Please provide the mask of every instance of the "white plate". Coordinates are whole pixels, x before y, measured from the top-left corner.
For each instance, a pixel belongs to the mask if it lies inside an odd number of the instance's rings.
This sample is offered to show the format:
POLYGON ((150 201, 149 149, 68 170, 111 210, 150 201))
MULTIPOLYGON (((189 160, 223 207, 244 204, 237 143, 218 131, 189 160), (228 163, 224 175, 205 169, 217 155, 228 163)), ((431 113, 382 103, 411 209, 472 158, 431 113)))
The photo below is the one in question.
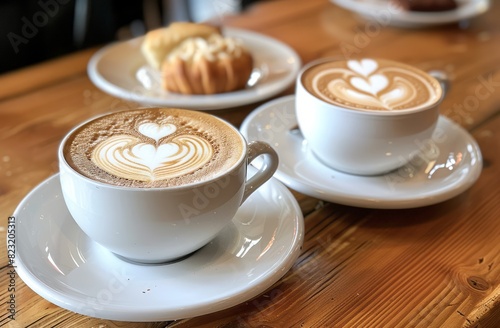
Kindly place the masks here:
POLYGON ((419 207, 433 204, 447 200, 463 192, 477 180, 482 170, 482 156, 478 145, 469 133, 445 117, 441 115, 432 141, 422 142, 419 146, 421 150, 415 158, 403 168, 381 176, 363 176, 351 175, 333 170, 319 162, 311 151, 299 131, 289 132, 297 123, 295 113, 295 96, 286 96, 267 103, 259 107, 246 118, 241 127, 241 132, 249 140, 263 140, 271 144, 278 153, 281 162, 274 176, 291 188, 304 194, 324 200, 342 204, 361 207, 390 209, 419 207))
POLYGON ((471 18, 486 12, 489 8, 490 4, 490 0, 457 0, 458 5, 456 9, 452 10, 436 12, 424 12, 406 11, 396 7, 388 0, 330 0, 339 6, 354 12, 370 20, 373 20, 384 26, 389 25, 404 27, 412 27, 417 28, 438 25, 448 24, 471 18))
POLYGON ((278 40, 253 32, 232 28, 224 28, 224 35, 241 39, 245 45, 251 52, 254 58, 254 70, 260 77, 254 86, 239 91, 210 95, 184 95, 166 92, 158 85, 159 73, 148 67, 140 49, 143 37, 133 39, 129 41, 112 44, 98 51, 90 60, 88 66, 88 74, 92 82, 99 88, 113 96, 147 105, 178 107, 202 110, 208 110, 219 109, 243 105, 259 101, 280 93, 293 83, 301 66, 300 58, 293 49, 278 40), (149 80, 153 81, 149 84, 144 82, 149 80), (137 76, 139 70, 141 75, 137 76))
POLYGON ((113 320, 134 321, 165 321, 197 316, 221 310, 243 302, 263 292, 283 276, 291 267, 299 255, 304 233, 303 220, 300 208, 289 190, 275 179, 270 180, 260 188, 244 203, 231 223, 210 243, 187 258, 174 263, 158 265, 141 265, 125 262, 90 240, 78 227, 68 212, 61 194, 59 176, 55 175, 41 184, 28 194, 15 211, 16 231, 16 270, 20 278, 34 291, 56 305, 75 312, 90 316, 113 320))

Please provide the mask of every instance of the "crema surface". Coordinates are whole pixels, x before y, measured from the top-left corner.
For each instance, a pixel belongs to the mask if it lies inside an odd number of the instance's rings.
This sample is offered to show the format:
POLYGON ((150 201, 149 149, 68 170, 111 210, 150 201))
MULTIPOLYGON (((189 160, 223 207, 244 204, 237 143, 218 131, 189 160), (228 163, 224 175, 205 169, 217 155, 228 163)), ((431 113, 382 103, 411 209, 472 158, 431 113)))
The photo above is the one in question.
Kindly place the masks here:
POLYGON ((302 76, 302 83, 307 90, 318 98, 338 106, 355 109, 388 111, 401 110, 410 110, 429 107, 437 103, 441 98, 442 90, 437 80, 420 70, 404 64, 387 60, 369 59, 362 60, 332 61, 318 64, 306 70, 302 76))
POLYGON ((94 180, 120 186, 139 187, 161 187, 186 185, 210 179, 231 168, 240 160, 244 146, 241 136, 229 126, 208 114, 199 112, 175 109, 140 109, 132 111, 119 112, 100 117, 80 127, 71 134, 64 147, 64 155, 68 163, 78 172, 94 180))

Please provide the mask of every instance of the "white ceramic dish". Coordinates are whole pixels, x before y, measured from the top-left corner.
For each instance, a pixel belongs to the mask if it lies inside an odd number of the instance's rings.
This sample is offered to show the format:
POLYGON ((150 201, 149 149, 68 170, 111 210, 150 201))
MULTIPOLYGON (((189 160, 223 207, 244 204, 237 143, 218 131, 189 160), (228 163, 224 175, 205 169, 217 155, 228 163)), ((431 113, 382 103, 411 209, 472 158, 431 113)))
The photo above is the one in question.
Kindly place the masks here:
POLYGON ((285 44, 273 38, 257 33, 235 28, 224 28, 224 35, 241 39, 254 57, 254 70, 252 86, 242 90, 220 94, 210 95, 184 95, 165 92, 159 85, 159 73, 148 67, 140 49, 143 37, 136 38, 129 41, 112 44, 103 48, 94 55, 89 62, 87 71, 90 79, 97 87, 112 95, 125 100, 153 106, 163 106, 187 108, 201 110, 212 110, 238 106, 256 102, 268 98, 281 92, 294 83, 301 65, 301 60, 294 50, 285 44))
POLYGON ((188 257, 175 263, 155 265, 140 265, 123 261, 88 238, 78 227, 68 212, 61 194, 59 175, 55 175, 41 184, 26 196, 14 213, 16 224, 16 270, 20 278, 34 291, 51 302, 66 309, 89 316, 121 321, 165 321, 197 316, 221 310, 243 302, 263 292, 283 276, 292 266, 299 255, 304 233, 302 213, 295 199, 288 189, 273 178, 255 192, 242 206, 233 220, 212 242, 188 257))
POLYGON ((457 8, 453 10, 437 12, 412 12, 402 10, 390 4, 390 0, 330 0, 334 3, 339 6, 354 12, 370 20, 378 21, 382 25, 391 25, 395 26, 417 28, 448 24, 457 22, 471 18, 484 13, 490 8, 490 0, 457 0, 458 4, 457 8))
MULTIPOLYGON (((307 195, 331 202, 359 207, 392 209, 420 207, 445 201, 465 191, 478 179, 482 169, 482 156, 478 145, 469 133, 445 117, 440 116, 433 139, 434 152, 428 154, 427 149, 433 149, 428 145, 423 143, 422 157, 417 157, 404 167, 384 175, 372 176, 363 176, 351 175, 334 170, 321 164, 311 152, 307 143, 299 132, 293 129, 297 124, 295 114, 295 96, 286 96, 264 104, 251 113, 242 124, 241 131, 248 141, 255 140, 264 140, 274 147, 280 158, 280 164, 274 176, 289 187, 307 195)), ((254 164, 260 165, 257 159, 254 164)))

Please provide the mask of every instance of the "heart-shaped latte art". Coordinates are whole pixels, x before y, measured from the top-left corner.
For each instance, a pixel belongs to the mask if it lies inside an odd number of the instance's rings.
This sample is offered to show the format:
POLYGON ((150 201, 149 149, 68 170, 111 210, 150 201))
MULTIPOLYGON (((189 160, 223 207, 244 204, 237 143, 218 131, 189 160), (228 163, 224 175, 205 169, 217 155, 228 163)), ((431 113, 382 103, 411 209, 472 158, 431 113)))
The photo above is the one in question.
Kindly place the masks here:
POLYGON ((137 161, 139 163, 148 167, 150 171, 154 171, 158 167, 165 163, 179 151, 179 146, 175 144, 169 143, 160 145, 156 147, 150 144, 140 143, 131 148, 131 153, 137 161))
POLYGON ((387 61, 380 61, 366 58, 361 60, 348 60, 345 66, 343 62, 337 66, 326 67, 314 73, 311 87, 314 93, 327 102, 342 106, 349 106, 354 108, 374 110, 388 110, 413 109, 433 105, 440 97, 441 93, 430 79, 410 67, 395 65, 387 61))
POLYGON ((357 89, 373 95, 377 95, 381 91, 387 87, 389 83, 388 79, 384 75, 376 74, 366 79, 358 77, 352 77, 350 82, 353 87, 357 89))
POLYGON ((393 84, 391 88, 387 88, 389 81, 384 77, 378 80, 377 75, 373 75, 374 79, 368 79, 369 82, 363 78, 355 77, 351 78, 350 83, 343 80, 335 80, 330 82, 327 86, 328 92, 336 98, 354 102, 369 107, 380 107, 390 110, 398 106, 404 105, 406 103, 413 101, 416 95, 416 90, 408 81, 398 81, 393 84))
POLYGON ((353 60, 349 60, 347 63, 348 68, 349 68, 354 72, 358 73, 358 74, 366 77, 372 74, 378 67, 378 65, 376 61, 372 59, 363 59, 359 61, 353 60))
POLYGON ((146 122, 148 123, 143 123, 138 126, 138 131, 145 136, 146 136, 155 140, 158 142, 161 138, 165 137, 175 132, 176 130, 176 126, 172 124, 159 125, 159 124, 152 122, 146 122))
MULTIPOLYGON (((114 176, 131 180, 146 181, 156 181, 169 179, 194 172, 211 160, 214 151, 210 142, 201 136, 188 134, 177 136, 166 142, 159 145, 142 142, 138 137, 127 135, 117 135, 109 137, 96 146, 92 152, 91 161, 101 169, 114 176)), ((149 137, 160 140, 171 129, 157 130, 151 125, 143 128, 143 132, 149 133, 149 137)))

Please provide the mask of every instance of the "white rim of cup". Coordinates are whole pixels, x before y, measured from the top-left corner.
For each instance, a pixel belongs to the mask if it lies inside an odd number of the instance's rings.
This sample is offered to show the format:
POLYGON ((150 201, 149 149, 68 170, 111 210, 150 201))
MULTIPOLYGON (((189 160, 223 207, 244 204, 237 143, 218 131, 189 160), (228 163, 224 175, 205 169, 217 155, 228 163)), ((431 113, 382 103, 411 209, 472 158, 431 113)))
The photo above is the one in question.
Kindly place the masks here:
POLYGON ((92 179, 75 170, 67 161, 64 155, 64 147, 68 139, 76 130, 89 123, 102 117, 119 113, 139 110, 144 109, 144 110, 157 108, 162 109, 162 107, 141 107, 143 108, 129 109, 113 112, 109 112, 92 117, 80 123, 71 129, 64 137, 61 141, 58 150, 58 160, 63 162, 63 165, 67 166, 72 173, 92 183, 108 188, 125 190, 130 191, 152 191, 165 190, 180 191, 197 187, 212 183, 218 179, 225 175, 232 175, 238 169, 240 165, 244 165, 247 163, 242 163, 247 156, 248 149, 248 145, 245 139, 237 129, 232 124, 225 120, 214 115, 209 114, 187 109, 179 108, 163 108, 166 109, 173 109, 185 111, 194 112, 203 116, 208 115, 224 124, 233 130, 240 140, 243 146, 241 154, 237 161, 227 170, 216 175, 207 180, 177 186, 157 187, 140 187, 120 186, 92 179))
POLYGON ((427 110, 439 106, 443 100, 445 95, 442 85, 435 77, 429 74, 429 73, 409 64, 403 63, 396 60, 373 57, 368 57, 353 59, 352 60, 359 60, 366 59, 390 61, 405 66, 423 73, 439 86, 439 97, 436 102, 427 106, 420 108, 395 110, 393 111, 379 110, 361 109, 347 106, 343 107, 339 105, 327 102, 311 94, 302 84, 302 75, 310 68, 323 62, 338 61, 344 61, 346 62, 352 59, 347 59, 339 57, 324 57, 322 58, 316 59, 304 65, 299 73, 297 84, 307 92, 314 97, 314 99, 322 103, 334 106, 336 109, 352 113, 355 112, 363 115, 374 116, 404 116, 409 114, 427 110))

